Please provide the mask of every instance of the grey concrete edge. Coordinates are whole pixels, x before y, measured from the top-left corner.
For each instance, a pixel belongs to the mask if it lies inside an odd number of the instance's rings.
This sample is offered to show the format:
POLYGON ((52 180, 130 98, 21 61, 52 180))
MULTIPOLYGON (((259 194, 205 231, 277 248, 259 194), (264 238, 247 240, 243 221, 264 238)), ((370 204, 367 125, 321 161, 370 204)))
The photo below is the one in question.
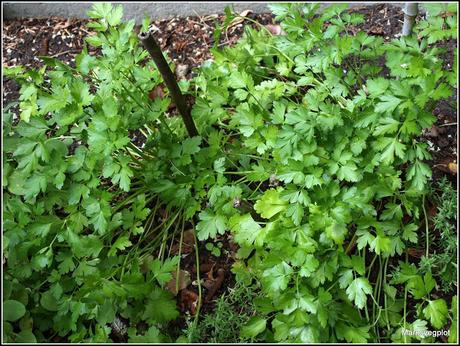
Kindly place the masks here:
MULTIPOLYGON (((193 2, 112 2, 112 4, 123 4, 124 8, 124 20, 135 19, 138 24, 147 15, 154 19, 166 19, 177 16, 199 16, 219 13, 223 13, 226 6, 231 5, 236 11, 240 12, 246 10, 250 10, 256 13, 269 12, 268 4, 277 1, 267 2, 236 2, 214 1, 212 2, 197 1, 193 2)), ((93 2, 11 2, 2 2, 3 11, 3 19, 22 18, 34 17, 35 18, 43 18, 54 16, 68 18, 87 18, 86 12, 91 8, 93 2)), ((348 4, 351 6, 361 6, 370 5, 383 2, 357 2, 348 4)), ((401 7, 404 3, 396 2, 385 2, 393 5, 401 7)), ((318 2, 322 5, 327 6, 334 2, 318 2)))

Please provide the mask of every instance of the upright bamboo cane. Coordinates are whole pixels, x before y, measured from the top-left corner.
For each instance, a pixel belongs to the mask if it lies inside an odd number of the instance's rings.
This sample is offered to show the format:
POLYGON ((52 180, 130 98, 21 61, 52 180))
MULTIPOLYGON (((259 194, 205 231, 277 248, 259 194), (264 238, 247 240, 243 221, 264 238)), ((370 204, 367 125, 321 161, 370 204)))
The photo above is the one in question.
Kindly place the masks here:
POLYGON ((407 2, 406 4, 405 2, 404 15, 404 22, 402 30, 402 36, 407 36, 411 35, 413 26, 415 22, 415 19, 418 13, 418 3, 411 3, 407 2))
POLYGON ((187 104, 185 98, 181 92, 174 75, 165 59, 159 46, 155 40, 151 32, 150 31, 146 33, 140 33, 138 36, 145 49, 149 52, 163 78, 164 81, 169 90, 172 99, 180 113, 188 133, 190 137, 198 136, 198 132, 192 118, 190 109, 187 104))

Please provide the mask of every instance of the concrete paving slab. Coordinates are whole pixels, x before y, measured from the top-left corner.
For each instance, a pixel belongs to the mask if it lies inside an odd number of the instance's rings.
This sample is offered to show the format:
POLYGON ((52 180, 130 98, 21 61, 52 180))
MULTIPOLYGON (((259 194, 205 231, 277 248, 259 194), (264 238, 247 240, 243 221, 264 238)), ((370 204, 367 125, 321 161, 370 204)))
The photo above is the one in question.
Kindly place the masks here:
MULTIPOLYGON (((112 4, 124 4, 124 19, 135 19, 139 24, 147 13, 153 19, 165 19, 176 16, 185 16, 202 15, 218 13, 223 13, 226 6, 231 5, 236 11, 240 12, 247 9, 257 13, 268 12, 268 2, 207 2, 112 2, 112 4)), ((4 19, 32 17, 39 18, 54 16, 58 16, 68 18, 87 18, 86 13, 92 6, 92 2, 2 2, 4 19)), ((356 6, 371 5, 379 2, 368 2, 364 3, 350 3, 350 6, 356 6)), ((402 3, 393 3, 393 4, 401 7, 402 3)), ((328 3, 320 2, 324 6, 328 6, 328 3)))

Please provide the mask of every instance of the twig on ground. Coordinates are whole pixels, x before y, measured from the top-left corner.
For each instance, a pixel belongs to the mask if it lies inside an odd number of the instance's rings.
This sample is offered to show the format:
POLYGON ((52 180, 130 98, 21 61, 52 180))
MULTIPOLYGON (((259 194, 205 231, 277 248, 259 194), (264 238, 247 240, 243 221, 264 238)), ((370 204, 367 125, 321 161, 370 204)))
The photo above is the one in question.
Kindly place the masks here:
POLYGON ((452 126, 458 125, 457 124, 457 122, 453 122, 451 123, 447 123, 439 125, 439 127, 452 126))
POLYGON ((58 57, 62 55, 68 54, 79 53, 80 53, 80 50, 72 49, 70 50, 68 50, 60 52, 50 55, 50 57, 54 57, 52 58, 58 57))

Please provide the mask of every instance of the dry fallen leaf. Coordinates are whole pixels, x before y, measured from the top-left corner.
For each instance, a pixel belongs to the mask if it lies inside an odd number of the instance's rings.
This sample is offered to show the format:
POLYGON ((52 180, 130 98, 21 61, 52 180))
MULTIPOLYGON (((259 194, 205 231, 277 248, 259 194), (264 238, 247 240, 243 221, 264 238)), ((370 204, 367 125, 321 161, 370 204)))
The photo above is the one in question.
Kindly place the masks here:
POLYGON ((425 253, 423 249, 411 248, 407 248, 406 252, 411 256, 417 258, 421 258, 424 254, 425 253))
POLYGON ((165 96, 165 92, 163 90, 163 85, 161 84, 159 85, 158 85, 148 93, 150 94, 148 95, 151 100, 155 100, 157 98, 162 98, 165 96))
POLYGON ((240 16, 245 17, 249 14, 252 13, 252 10, 246 9, 248 10, 245 10, 239 13, 240 16))
POLYGON ((227 30, 232 27, 241 23, 244 21, 244 17, 253 12, 250 10, 245 10, 241 12, 240 12, 238 17, 234 18, 227 28, 227 30))
POLYGON ((204 279, 206 280, 203 280, 202 284, 207 290, 211 289, 214 285, 214 280, 208 279, 204 279))
POLYGON ((440 129, 435 125, 432 126, 432 127, 426 130, 426 136, 429 137, 438 137, 439 133, 440 133, 440 129))
POLYGON ((265 27, 271 34, 277 36, 281 35, 285 35, 285 33, 283 29, 282 29, 280 25, 274 24, 269 24, 265 25, 265 27))
POLYGON ((70 20, 69 19, 64 22, 60 22, 55 25, 54 29, 57 30, 65 29, 67 28, 72 24, 70 20))
POLYGON ((192 315, 196 314, 196 310, 198 299, 198 295, 194 292, 190 290, 186 289, 183 289, 180 294, 179 302, 179 306, 182 311, 189 310, 192 315))
POLYGON ((370 28, 367 33, 370 34, 379 35, 383 35, 384 33, 384 28, 381 26, 374 26, 370 28))
POLYGON ((457 174, 457 163, 453 162, 451 162, 448 164, 448 168, 451 173, 456 174, 457 174))
MULTIPOLYGON (((188 254, 192 252, 194 248, 195 240, 194 232, 193 229, 188 229, 190 230, 185 231, 183 235, 181 254, 188 254)), ((178 242, 172 246, 171 253, 176 256, 179 252, 179 242, 178 242)))
POLYGON ((214 283, 215 284, 211 287, 210 287, 207 295, 205 299, 206 302, 210 302, 216 293, 220 288, 225 278, 225 270, 222 268, 220 268, 217 272, 217 278, 215 278, 214 283))
POLYGON ((183 270, 179 270, 178 281, 178 290, 176 290, 176 282, 177 272, 172 273, 173 278, 165 285, 165 288, 169 291, 175 295, 180 291, 186 288, 191 282, 190 273, 187 271, 183 270))
POLYGON ((184 64, 177 64, 176 67, 176 71, 175 69, 176 76, 179 80, 181 79, 185 79, 186 76, 189 70, 189 66, 184 64))

